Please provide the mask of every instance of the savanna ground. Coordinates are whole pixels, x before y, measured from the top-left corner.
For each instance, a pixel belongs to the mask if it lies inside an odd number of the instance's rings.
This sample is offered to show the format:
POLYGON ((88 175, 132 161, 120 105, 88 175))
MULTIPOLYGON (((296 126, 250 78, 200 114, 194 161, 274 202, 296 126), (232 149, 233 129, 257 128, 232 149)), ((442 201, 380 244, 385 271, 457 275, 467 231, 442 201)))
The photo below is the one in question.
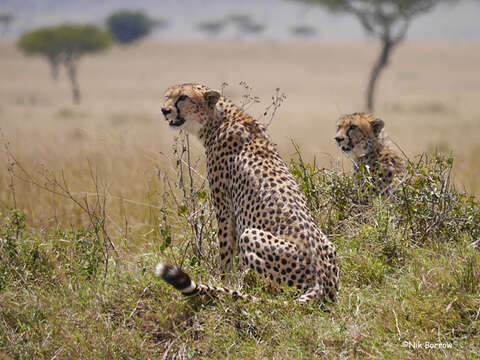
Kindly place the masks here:
MULTIPOLYGON (((351 166, 334 146, 334 122, 340 114, 362 110, 367 75, 377 50, 376 44, 355 42, 236 42, 150 41, 127 48, 119 48, 81 60, 79 79, 84 101, 80 106, 72 106, 69 84, 63 72, 58 82, 52 80, 45 60, 22 56, 11 43, 0 42, 0 124, 2 144, 0 186, 0 359, 176 358, 428 358, 480 358, 480 305, 479 206, 469 195, 480 191, 480 106, 480 43, 410 42, 399 47, 379 84, 376 116, 385 119, 388 134, 412 160, 412 178, 392 200, 379 199, 359 206, 361 188, 351 180, 351 166), (230 299, 185 299, 152 276, 153 265, 161 259, 183 265, 199 280, 220 285, 216 256, 215 227, 203 177, 202 150, 197 141, 190 138, 191 152, 183 152, 182 142, 159 116, 164 90, 175 83, 197 81, 218 89, 226 82, 225 94, 240 104, 247 90, 239 82, 246 81, 261 101, 246 106, 253 115, 268 122, 273 108, 264 120, 262 116, 277 88, 287 96, 268 129, 298 179, 320 226, 337 246, 341 271, 341 287, 335 305, 284 306, 278 303, 251 304, 230 299), (451 349, 425 349, 425 342, 451 344, 451 349), (406 341, 423 345, 419 348, 404 346, 406 341), (300 145, 301 161, 291 141, 300 145), (188 155, 196 171, 187 169, 188 155)), ((295 297, 287 292, 275 296, 263 290, 262 284, 248 274, 234 274, 230 285, 267 299, 295 297)))

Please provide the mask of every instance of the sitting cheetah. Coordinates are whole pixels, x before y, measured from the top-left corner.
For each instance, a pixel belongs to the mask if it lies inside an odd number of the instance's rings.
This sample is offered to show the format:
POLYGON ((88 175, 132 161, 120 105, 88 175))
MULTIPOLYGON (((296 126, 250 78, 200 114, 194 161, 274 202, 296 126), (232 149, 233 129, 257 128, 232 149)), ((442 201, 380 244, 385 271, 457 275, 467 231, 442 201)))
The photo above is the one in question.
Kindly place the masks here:
MULTIPOLYGON (((338 268, 335 248, 315 223, 307 206, 305 198, 274 145, 266 134, 264 127, 241 109, 215 91, 199 84, 185 84, 168 89, 162 112, 172 128, 185 129, 198 137, 205 147, 208 180, 217 220, 221 270, 223 274, 231 272, 235 254, 238 254, 238 269, 251 269, 268 282, 278 285, 287 285, 303 291, 297 300, 303 302, 314 300, 334 300, 338 284, 338 268)), ((194 283, 185 272, 176 267, 162 263, 157 265, 156 274, 186 295, 213 293, 219 292, 253 300, 259 299, 224 288, 213 287, 194 283)))
POLYGON ((373 179, 373 184, 378 191, 383 192, 388 192, 392 183, 395 178, 399 178, 405 174, 405 165, 403 160, 393 149, 388 143, 384 129, 384 121, 376 118, 367 113, 355 113, 342 116, 337 122, 337 132, 335 138, 337 144, 341 149, 351 160, 353 164, 355 175, 357 175, 359 168, 363 166, 369 172, 373 179))

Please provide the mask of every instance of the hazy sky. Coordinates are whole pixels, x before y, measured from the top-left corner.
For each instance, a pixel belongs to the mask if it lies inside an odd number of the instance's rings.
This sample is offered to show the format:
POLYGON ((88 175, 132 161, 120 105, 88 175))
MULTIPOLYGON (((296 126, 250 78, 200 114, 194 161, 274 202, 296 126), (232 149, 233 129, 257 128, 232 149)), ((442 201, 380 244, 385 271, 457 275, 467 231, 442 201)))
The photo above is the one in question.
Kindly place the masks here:
MULTIPOLYGON (((268 38, 284 38, 291 37, 291 27, 306 24, 317 28, 317 39, 363 39, 365 35, 357 20, 351 15, 333 15, 319 6, 307 6, 283 0, 101 0, 0 0, 0 11, 14 12, 16 20, 12 25, 9 36, 14 37, 35 27, 66 22, 91 22, 102 24, 106 16, 112 11, 119 8, 142 9, 152 16, 169 20, 169 27, 156 32, 155 36, 168 37, 193 37, 204 36, 197 30, 195 25, 202 21, 219 19, 233 13, 248 14, 257 22, 267 26, 261 36, 268 38)), ((480 0, 459 0, 456 5, 442 4, 433 11, 414 20, 408 32, 408 39, 480 40, 480 0)), ((227 29, 222 37, 235 36, 235 29, 227 29)))

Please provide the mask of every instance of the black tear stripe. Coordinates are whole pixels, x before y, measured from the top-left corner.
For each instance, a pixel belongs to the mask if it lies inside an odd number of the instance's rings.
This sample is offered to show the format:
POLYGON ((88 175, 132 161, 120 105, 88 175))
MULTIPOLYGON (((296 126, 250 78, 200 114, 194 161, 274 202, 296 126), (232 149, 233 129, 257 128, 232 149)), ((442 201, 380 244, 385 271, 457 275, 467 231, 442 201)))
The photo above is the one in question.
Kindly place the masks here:
POLYGON ((176 109, 177 113, 177 119, 180 121, 175 122, 174 125, 179 123, 179 125, 182 125, 185 121, 185 119, 181 116, 180 115, 180 110, 178 106, 179 102, 185 100, 180 98, 182 97, 179 97, 176 101, 174 105, 176 109))
POLYGON ((351 149, 355 148, 354 147, 350 134, 350 132, 354 129, 350 128, 348 129, 346 134, 348 139, 348 143, 347 146, 351 149))

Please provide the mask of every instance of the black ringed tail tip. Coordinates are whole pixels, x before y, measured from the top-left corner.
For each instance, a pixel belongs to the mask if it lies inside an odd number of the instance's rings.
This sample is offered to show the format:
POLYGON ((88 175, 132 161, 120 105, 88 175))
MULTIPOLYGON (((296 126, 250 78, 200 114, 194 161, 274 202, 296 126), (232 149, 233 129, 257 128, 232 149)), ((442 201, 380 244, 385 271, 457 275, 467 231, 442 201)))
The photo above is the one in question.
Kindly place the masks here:
POLYGON ((155 274, 171 285, 178 290, 179 290, 185 295, 192 295, 197 292, 197 286, 194 281, 193 282, 188 274, 178 267, 165 263, 158 263, 155 270, 155 274))
POLYGON ((197 284, 191 279, 189 275, 180 268, 166 263, 157 263, 155 270, 155 274, 178 290, 180 290, 183 295, 188 296, 196 294, 217 294, 219 293, 236 297, 246 300, 257 302, 261 301, 260 299, 249 295, 243 294, 235 290, 231 290, 226 288, 212 286, 201 284, 197 284))

